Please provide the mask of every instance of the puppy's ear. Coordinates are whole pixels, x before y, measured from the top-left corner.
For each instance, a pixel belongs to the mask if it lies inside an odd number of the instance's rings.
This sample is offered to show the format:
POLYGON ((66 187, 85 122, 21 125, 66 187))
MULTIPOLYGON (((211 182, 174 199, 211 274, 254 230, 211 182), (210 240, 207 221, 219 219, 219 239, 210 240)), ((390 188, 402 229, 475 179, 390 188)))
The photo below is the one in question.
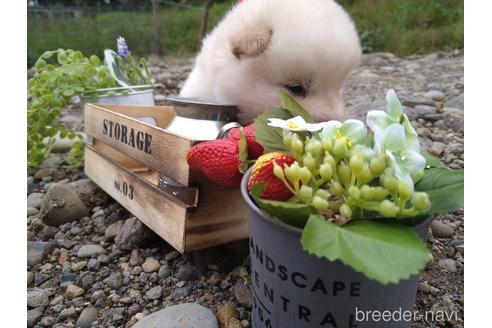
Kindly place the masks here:
POLYGON ((244 34, 238 35, 231 39, 232 53, 239 59, 243 55, 250 56, 254 56, 259 54, 263 52, 267 47, 270 42, 272 30, 268 28, 263 28, 255 27, 244 34))

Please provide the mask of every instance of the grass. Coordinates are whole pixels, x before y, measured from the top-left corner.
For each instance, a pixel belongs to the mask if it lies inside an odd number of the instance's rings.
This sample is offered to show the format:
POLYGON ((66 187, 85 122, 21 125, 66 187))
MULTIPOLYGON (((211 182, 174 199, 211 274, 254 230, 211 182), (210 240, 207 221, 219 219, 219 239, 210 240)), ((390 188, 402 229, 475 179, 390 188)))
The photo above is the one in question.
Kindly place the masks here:
MULTIPOLYGON (((341 0, 339 2, 350 12, 357 26, 365 52, 385 51, 394 53, 400 56, 459 48, 464 47, 464 0, 341 0)), ((120 11, 85 15, 80 18, 44 18, 28 15, 28 65, 33 65, 37 58, 46 50, 61 48, 69 48, 81 50, 85 55, 96 54, 101 55, 104 48, 115 48, 115 39, 120 35, 125 36, 132 51, 137 54, 146 55, 156 53, 156 44, 152 32, 152 17, 150 12, 129 12, 120 11)), ((163 7, 161 11, 162 35, 166 56, 191 56, 197 51, 198 33, 201 16, 201 11, 178 8, 163 7)), ((210 8, 209 31, 230 7, 233 1, 219 2, 210 8)))

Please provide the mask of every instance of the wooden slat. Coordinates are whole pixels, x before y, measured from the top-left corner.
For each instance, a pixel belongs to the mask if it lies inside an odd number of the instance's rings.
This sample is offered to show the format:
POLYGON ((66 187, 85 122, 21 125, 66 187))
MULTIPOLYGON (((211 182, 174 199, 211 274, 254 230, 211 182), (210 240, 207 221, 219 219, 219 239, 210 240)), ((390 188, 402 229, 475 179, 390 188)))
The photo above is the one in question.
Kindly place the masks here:
POLYGON ((193 171, 192 184, 198 186, 200 191, 198 204, 200 205, 194 210, 188 212, 186 223, 185 248, 187 252, 248 238, 248 224, 247 220, 248 208, 242 197, 239 189, 229 189, 218 187, 201 175, 193 171))
POLYGON ((169 199, 167 195, 163 192, 155 185, 150 182, 156 178, 157 173, 152 174, 148 172, 144 173, 140 176, 130 171, 121 165, 113 162, 90 146, 86 146, 85 153, 85 174, 89 177, 100 187, 145 224, 180 252, 185 252, 185 247, 184 242, 186 209, 178 205, 169 199), (128 191, 126 196, 121 192, 124 183, 127 185, 128 191), (115 182, 120 185, 119 191, 115 186, 115 182), (130 190, 133 190, 132 200, 130 197, 130 190), (144 176, 150 179, 148 181, 144 176))
POLYGON ((135 159, 152 169, 184 185, 189 185, 189 167, 186 161, 186 154, 194 141, 164 130, 160 126, 166 126, 172 118, 174 113, 171 107, 120 106, 87 104, 85 108, 85 132, 114 148, 135 159), (159 126, 153 126, 132 118, 143 116, 153 117, 159 126), (110 122, 114 125, 119 124, 119 139, 115 138, 114 129, 110 129, 110 122), (131 145, 131 131, 133 131, 135 145, 131 145), (140 137, 140 147, 136 140, 137 132, 140 137), (126 130, 126 138, 123 137, 123 125, 126 130))

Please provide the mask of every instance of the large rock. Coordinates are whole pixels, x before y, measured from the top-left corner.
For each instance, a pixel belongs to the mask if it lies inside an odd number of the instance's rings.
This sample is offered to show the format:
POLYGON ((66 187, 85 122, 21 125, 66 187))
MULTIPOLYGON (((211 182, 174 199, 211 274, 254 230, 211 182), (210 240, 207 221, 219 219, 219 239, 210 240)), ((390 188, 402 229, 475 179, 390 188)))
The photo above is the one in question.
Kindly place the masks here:
POLYGON ((115 238, 115 243, 118 248, 122 250, 131 250, 141 245, 148 238, 153 237, 153 234, 149 228, 148 228, 141 222, 135 217, 131 217, 125 221, 118 234, 115 238))
POLYGON ((61 184, 55 184, 49 188, 44 198, 41 208, 40 218, 48 225, 57 226, 76 220, 88 215, 88 212, 86 207, 74 191, 70 188, 61 184))
POLYGON ((43 314, 44 308, 40 307, 27 311, 27 327, 29 328, 34 327, 37 322, 39 321, 43 314))
POLYGON ((96 256, 101 254, 105 254, 105 252, 104 248, 98 245, 84 245, 79 248, 79 249, 77 253, 77 256, 81 258, 88 258, 96 256))
POLYGON ((76 322, 76 326, 78 327, 85 328, 90 328, 92 324, 95 320, 99 311, 96 308, 92 307, 86 307, 81 313, 78 318, 76 322))
POLYGON ((143 318, 136 323, 132 328, 194 328, 198 327, 203 328, 219 328, 218 323, 216 318, 212 311, 200 305, 193 303, 185 303, 165 308, 151 314, 143 318))
POLYGON ((76 181, 65 184, 75 191, 75 192, 86 206, 89 207, 93 206, 95 204, 99 204, 105 201, 107 195, 100 190, 90 179, 81 179, 76 181))
POLYGON ((27 241, 27 265, 32 266, 36 265, 42 262, 45 256, 53 251, 55 244, 48 242, 39 242, 27 241))
POLYGON ((27 306, 31 308, 44 307, 48 305, 49 304, 49 300, 50 292, 44 289, 35 289, 27 292, 27 306))

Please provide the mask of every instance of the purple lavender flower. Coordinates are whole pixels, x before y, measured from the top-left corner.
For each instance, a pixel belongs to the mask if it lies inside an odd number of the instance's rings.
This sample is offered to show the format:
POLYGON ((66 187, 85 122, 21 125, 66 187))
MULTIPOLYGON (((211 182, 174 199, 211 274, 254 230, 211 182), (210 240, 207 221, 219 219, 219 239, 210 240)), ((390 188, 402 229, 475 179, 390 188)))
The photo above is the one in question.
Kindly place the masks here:
POLYGON ((117 38, 117 49, 118 55, 124 59, 126 59, 127 58, 129 54, 129 50, 125 40, 123 36, 122 38, 121 36, 117 38))

